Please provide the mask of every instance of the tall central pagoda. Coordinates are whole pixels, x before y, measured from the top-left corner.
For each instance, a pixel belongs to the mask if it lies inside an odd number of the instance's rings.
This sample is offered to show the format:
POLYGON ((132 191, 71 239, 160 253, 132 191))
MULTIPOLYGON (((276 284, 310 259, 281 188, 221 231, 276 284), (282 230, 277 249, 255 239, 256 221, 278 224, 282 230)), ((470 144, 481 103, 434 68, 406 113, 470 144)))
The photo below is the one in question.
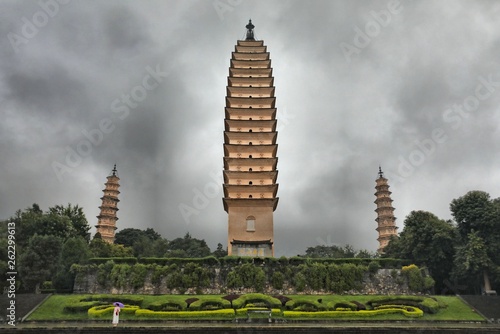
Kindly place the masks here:
POLYGON ((245 40, 238 40, 230 62, 225 112, 224 151, 224 196, 223 200, 224 208, 228 215, 228 255, 265 257, 274 256, 274 238, 273 215, 278 203, 277 193, 278 189, 277 178, 277 130, 274 82, 269 54, 262 40, 254 40, 254 26, 250 20, 248 24, 245 40))

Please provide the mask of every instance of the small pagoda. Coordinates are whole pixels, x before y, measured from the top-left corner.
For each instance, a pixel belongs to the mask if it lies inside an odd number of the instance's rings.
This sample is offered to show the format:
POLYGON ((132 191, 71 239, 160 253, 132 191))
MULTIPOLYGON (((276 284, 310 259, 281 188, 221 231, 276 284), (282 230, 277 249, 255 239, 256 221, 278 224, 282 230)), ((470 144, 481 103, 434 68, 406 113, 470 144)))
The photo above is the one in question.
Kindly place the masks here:
POLYGON ((98 220, 96 227, 96 235, 98 232, 103 240, 109 243, 113 243, 115 238, 116 223, 118 219, 117 214, 118 209, 117 205, 119 201, 118 196, 120 194, 119 187, 119 178, 117 174, 116 164, 115 164, 111 174, 107 177, 107 181, 105 184, 105 188, 103 191, 104 195, 101 197, 102 203, 100 207, 100 214, 97 216, 98 220))
POLYGON ((397 227, 395 224, 396 219, 394 216, 394 209, 392 205, 391 193, 389 190, 388 179, 384 177, 381 167, 379 167, 379 176, 376 182, 376 194, 375 192, 376 199, 374 203, 378 206, 376 210, 377 216, 376 221, 378 225, 376 229, 379 235, 378 239, 379 245, 377 252, 382 255, 384 249, 389 242, 391 237, 397 235, 397 227))

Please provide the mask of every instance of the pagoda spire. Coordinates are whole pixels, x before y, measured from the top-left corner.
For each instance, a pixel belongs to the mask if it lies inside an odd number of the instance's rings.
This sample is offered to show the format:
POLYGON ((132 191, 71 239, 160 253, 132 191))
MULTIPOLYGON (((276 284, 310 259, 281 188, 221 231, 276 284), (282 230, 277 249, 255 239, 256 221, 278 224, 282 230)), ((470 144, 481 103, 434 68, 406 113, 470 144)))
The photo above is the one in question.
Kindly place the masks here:
POLYGON ((397 235, 397 227, 395 224, 394 209, 392 205, 391 193, 389 190, 388 180, 383 175, 381 167, 379 165, 379 176, 376 182, 376 194, 375 192, 376 199, 374 203, 378 206, 376 210, 377 214, 376 222, 379 224, 376 230, 379 235, 378 239, 379 244, 378 253, 383 253, 383 250, 389 242, 391 237, 397 235))
POLYGON ((246 26, 247 30, 246 35, 246 40, 255 40, 254 38, 254 34, 253 30, 255 27, 252 23, 251 18, 246 26))
POLYGON ((238 40, 231 58, 228 78, 225 113, 223 190, 224 194, 223 201, 224 209, 228 214, 228 255, 260 257, 274 257, 274 238, 273 215, 278 203, 277 138, 276 102, 270 55, 262 40, 256 41, 253 34, 253 25, 250 20, 247 26, 246 40, 238 40))
POLYGON ((105 188, 103 191, 104 195, 101 197, 102 203, 100 207, 100 214, 97 216, 98 220, 96 227, 96 232, 100 234, 103 240, 109 243, 113 243, 115 237, 116 223, 118 219, 116 214, 118 210, 117 205, 119 201, 118 197, 119 193, 119 178, 117 175, 116 163, 111 173, 107 178, 107 182, 105 184, 105 188))

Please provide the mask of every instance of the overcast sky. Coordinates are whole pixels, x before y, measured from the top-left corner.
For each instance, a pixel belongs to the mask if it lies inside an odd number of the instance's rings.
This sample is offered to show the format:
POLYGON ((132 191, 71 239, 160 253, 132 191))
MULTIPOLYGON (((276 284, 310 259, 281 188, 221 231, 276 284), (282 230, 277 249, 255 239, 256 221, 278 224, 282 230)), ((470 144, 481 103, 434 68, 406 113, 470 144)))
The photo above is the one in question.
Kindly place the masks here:
POLYGON ((222 203, 222 187, 224 111, 229 61, 237 39, 243 39, 248 18, 255 24, 255 35, 269 48, 275 80, 278 127, 279 204, 275 213, 275 256, 293 256, 314 245, 352 245, 357 249, 377 250, 375 182, 380 164, 390 183, 399 230, 411 210, 427 210, 444 219, 450 219, 449 202, 471 190, 484 190, 494 198, 500 197, 500 3, 496 1, 248 1, 244 0, 86 1, 69 0, 12 1, 0 0, 0 219, 5 219, 37 202, 45 211, 51 206, 70 203, 82 206, 90 225, 96 225, 104 183, 116 162, 121 185, 118 228, 153 228, 169 240, 189 234, 206 240, 213 250, 219 242, 227 244, 227 216, 222 203))

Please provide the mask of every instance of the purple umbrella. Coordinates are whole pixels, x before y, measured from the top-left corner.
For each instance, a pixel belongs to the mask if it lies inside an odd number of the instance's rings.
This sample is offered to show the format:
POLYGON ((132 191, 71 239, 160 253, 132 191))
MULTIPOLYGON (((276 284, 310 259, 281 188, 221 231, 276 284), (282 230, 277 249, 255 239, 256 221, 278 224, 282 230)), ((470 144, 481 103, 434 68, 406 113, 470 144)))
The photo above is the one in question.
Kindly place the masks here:
POLYGON ((115 306, 119 306, 117 307, 123 308, 125 305, 123 303, 119 302, 114 302, 113 305, 115 306))

